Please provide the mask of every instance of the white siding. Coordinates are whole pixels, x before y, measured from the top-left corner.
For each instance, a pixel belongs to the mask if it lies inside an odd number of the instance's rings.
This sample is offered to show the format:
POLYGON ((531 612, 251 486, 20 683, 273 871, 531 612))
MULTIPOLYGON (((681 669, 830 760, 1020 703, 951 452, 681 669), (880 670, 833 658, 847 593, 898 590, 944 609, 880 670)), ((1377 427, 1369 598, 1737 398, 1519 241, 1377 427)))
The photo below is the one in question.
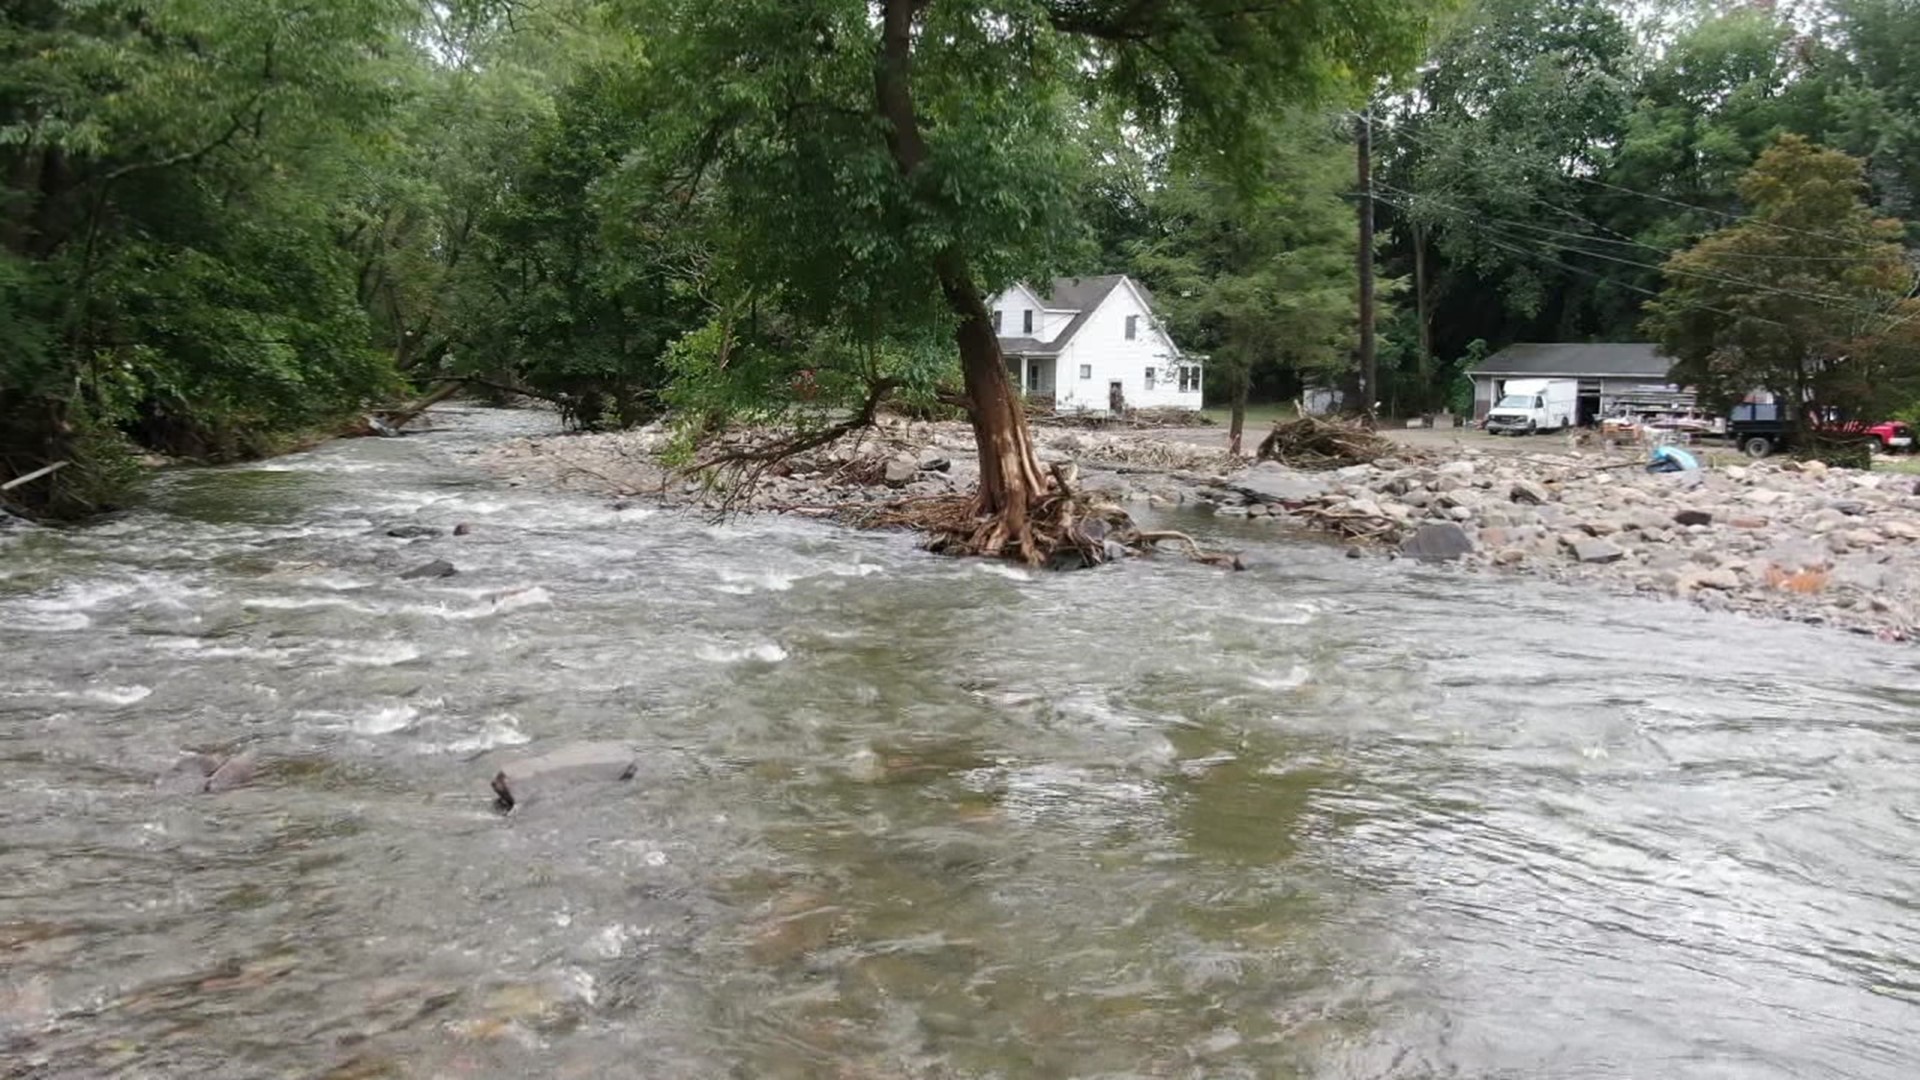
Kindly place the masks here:
POLYGON ((1157 324, 1130 282, 1123 281, 1107 295, 1061 354, 1056 399, 1058 408, 1107 409, 1111 382, 1120 381, 1127 408, 1156 407, 1200 408, 1202 393, 1196 389, 1181 393, 1176 365, 1178 353, 1170 339, 1157 324), (1139 315, 1136 339, 1125 339, 1126 316, 1139 315), (1153 368, 1156 376, 1153 390, 1146 389, 1146 369, 1153 368), (1090 369, 1090 378, 1080 378, 1083 365, 1090 369))
POLYGON ((990 300, 988 306, 990 311, 1000 311, 1002 315, 998 334, 1002 337, 1041 337, 1042 328, 1047 324, 1047 314, 1040 299, 1023 285, 1016 285, 990 300), (1030 335, 1024 331, 1023 312, 1033 312, 1034 332, 1030 335))

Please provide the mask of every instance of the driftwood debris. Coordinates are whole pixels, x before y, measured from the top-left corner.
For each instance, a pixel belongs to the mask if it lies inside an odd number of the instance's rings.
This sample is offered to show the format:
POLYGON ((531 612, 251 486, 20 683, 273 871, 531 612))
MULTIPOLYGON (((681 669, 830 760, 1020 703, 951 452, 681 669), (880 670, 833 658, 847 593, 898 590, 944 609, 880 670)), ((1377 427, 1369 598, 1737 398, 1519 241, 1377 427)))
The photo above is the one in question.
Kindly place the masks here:
POLYGON ((29 472, 4 483, 0 483, 0 492, 13 490, 32 481, 56 472, 70 464, 68 461, 62 460, 29 472))
POLYGON ((1393 454, 1396 448, 1390 440, 1353 421, 1306 416, 1277 422, 1257 448, 1256 457, 1261 460, 1272 460, 1296 469, 1329 469, 1370 462, 1393 454))

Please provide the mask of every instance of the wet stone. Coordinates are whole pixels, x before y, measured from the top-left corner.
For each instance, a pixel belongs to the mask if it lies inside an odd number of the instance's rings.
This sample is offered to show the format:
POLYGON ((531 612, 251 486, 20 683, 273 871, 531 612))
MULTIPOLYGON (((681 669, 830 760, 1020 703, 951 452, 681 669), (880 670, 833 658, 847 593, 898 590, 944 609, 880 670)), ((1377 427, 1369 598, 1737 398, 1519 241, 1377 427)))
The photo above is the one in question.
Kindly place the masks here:
POLYGON ((496 796, 496 806, 503 811, 510 810, 532 798, 570 789, 629 780, 637 773, 638 759, 633 750, 624 744, 607 742, 584 742, 571 744, 541 755, 513 760, 500 765, 490 784, 496 796))
POLYGON ((1446 561, 1460 558, 1474 551, 1474 541, 1458 524, 1448 523, 1422 525, 1415 533, 1404 540, 1399 549, 1402 555, 1424 561, 1446 561))
POLYGON ((404 572, 398 576, 404 580, 443 578, 453 576, 459 572, 449 561, 436 559, 404 572))

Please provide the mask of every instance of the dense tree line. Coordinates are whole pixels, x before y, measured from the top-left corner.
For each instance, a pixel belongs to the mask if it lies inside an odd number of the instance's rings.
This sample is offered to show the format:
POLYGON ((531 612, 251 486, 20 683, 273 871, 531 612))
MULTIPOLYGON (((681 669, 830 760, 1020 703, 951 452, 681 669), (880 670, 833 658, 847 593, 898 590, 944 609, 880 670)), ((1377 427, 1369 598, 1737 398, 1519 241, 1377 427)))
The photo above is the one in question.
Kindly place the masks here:
POLYGON ((1021 543, 1024 514, 1047 490, 978 300, 1018 276, 1124 271, 1154 286, 1178 337, 1213 360, 1208 392, 1227 403, 1351 382, 1355 281, 1351 131, 1365 122, 1377 143, 1382 401, 1399 414, 1445 405, 1465 359, 1512 341, 1661 338, 1717 391, 1784 377, 1781 356, 1745 362, 1727 343, 1768 323, 1715 323, 1713 310, 1801 326, 1791 360, 1828 397, 1904 387, 1906 303, 1920 218, 1920 2, 1832 0, 1813 8, 1630 5, 1618 0, 1479 0, 1459 9, 1402 0, 1267 6, 1229 0, 21 0, 0 11, 0 479, 61 459, 76 464, 13 498, 76 514, 116 500, 136 449, 213 459, 263 453, 448 377, 553 399, 581 426, 632 424, 672 408, 695 431, 728 418, 782 418, 807 440, 889 401, 972 416, 987 474, 981 547, 1021 543), (1788 166, 1849 193, 1826 203, 1779 195, 1753 167, 1774 147, 1788 166))

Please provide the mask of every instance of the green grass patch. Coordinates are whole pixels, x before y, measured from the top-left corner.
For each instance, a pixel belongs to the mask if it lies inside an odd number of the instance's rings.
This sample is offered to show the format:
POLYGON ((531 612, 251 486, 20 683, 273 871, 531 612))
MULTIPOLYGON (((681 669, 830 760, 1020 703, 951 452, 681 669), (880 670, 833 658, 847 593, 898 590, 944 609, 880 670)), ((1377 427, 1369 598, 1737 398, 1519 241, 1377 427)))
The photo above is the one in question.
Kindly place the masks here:
MULTIPOLYGON (((1261 403, 1247 405, 1244 428, 1248 431, 1263 430, 1279 421, 1295 419, 1298 414, 1293 403, 1261 403)), ((1224 427, 1231 422, 1231 409, 1223 407, 1202 409, 1202 413, 1214 422, 1224 427)))

